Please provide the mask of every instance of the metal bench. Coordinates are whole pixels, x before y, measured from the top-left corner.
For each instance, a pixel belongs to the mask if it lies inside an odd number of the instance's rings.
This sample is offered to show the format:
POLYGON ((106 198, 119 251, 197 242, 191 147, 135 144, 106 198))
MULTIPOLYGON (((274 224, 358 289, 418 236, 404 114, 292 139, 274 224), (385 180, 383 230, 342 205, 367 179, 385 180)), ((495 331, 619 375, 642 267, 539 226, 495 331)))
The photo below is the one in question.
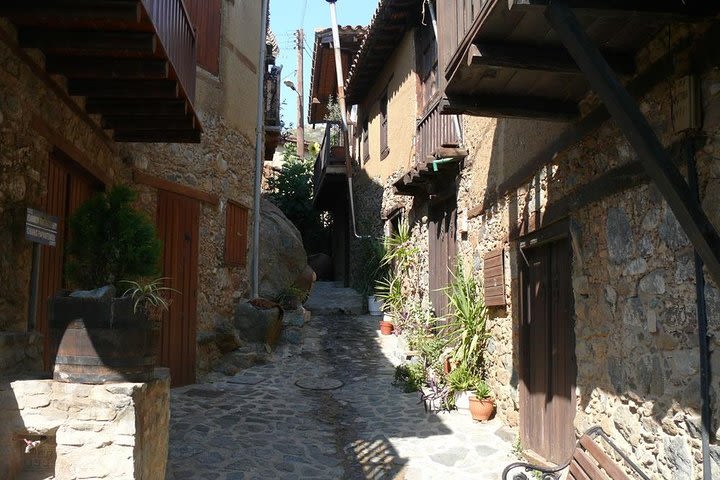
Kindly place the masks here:
POLYGON ((569 467, 567 480, 604 480, 608 478, 612 480, 629 480, 633 478, 605 452, 596 439, 602 438, 609 447, 625 462, 626 466, 642 480, 650 480, 630 458, 616 445, 600 427, 596 426, 591 428, 584 433, 577 442, 570 460, 563 465, 553 468, 546 468, 523 462, 516 462, 509 465, 503 470, 502 480, 530 480, 526 472, 538 472, 543 480, 557 480, 563 470, 569 467), (510 476, 513 471, 517 472, 510 476))

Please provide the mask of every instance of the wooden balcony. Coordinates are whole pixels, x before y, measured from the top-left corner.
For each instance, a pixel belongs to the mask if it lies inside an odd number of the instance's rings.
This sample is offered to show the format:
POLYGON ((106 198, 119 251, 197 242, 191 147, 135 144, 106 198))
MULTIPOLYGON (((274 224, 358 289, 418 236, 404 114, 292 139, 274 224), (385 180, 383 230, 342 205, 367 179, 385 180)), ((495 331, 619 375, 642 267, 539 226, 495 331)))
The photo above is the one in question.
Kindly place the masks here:
POLYGON ((202 129, 193 107, 196 76, 196 41, 194 29, 182 0, 5 0, 0 5, 0 16, 5 17, 17 27, 19 47, 40 50, 46 58, 45 67, 50 75, 63 75, 67 80, 68 94, 85 98, 86 113, 99 115, 102 128, 110 130, 114 140, 120 142, 199 142, 202 129))
MULTIPOLYGON (((482 116, 538 118, 556 120, 572 120, 579 116, 578 104, 590 90, 588 82, 543 15, 549 0, 437 0, 437 11, 440 35, 439 63, 444 71, 445 91, 448 101, 442 110, 446 113, 463 113, 482 116)), ((635 0, 620 1, 604 0, 567 0, 585 30, 613 69, 625 81, 635 76, 635 55, 671 23, 698 21, 716 15, 720 9, 718 2, 659 0, 655 1, 635 0)))
POLYGON ((415 164, 394 185, 396 193, 402 195, 434 195, 442 189, 444 185, 453 180, 459 171, 458 165, 468 153, 460 148, 460 139, 456 122, 460 122, 454 115, 441 115, 441 104, 438 99, 429 106, 424 114, 417 122, 415 138, 415 149, 416 153, 415 164))
POLYGON ((321 210, 331 210, 336 203, 345 201, 346 190, 345 183, 347 179, 346 174, 345 151, 347 143, 346 138, 346 132, 342 132, 342 126, 340 122, 328 122, 322 144, 314 168, 314 205, 321 210))

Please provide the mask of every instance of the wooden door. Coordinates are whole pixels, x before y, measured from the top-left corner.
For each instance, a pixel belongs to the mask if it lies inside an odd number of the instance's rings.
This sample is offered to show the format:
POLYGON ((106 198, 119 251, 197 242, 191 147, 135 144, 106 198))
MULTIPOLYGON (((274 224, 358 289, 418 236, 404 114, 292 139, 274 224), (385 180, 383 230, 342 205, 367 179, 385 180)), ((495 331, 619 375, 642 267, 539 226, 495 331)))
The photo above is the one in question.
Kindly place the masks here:
POLYGON ((430 224, 429 229, 429 286, 430 290, 429 295, 436 315, 439 316, 448 314, 448 301, 444 289, 449 283, 452 277, 451 272, 454 272, 456 251, 457 209, 456 199, 453 195, 450 199, 435 205, 430 204, 429 211, 430 224))
POLYGON ((44 365, 46 370, 51 369, 51 354, 49 346, 49 300, 61 289, 67 286, 63 277, 65 240, 68 234, 67 217, 73 213, 80 205, 94 194, 102 189, 102 183, 60 152, 56 150, 50 154, 47 166, 47 191, 42 207, 44 211, 59 218, 57 242, 55 247, 45 246, 40 246, 40 257, 39 284, 36 327, 37 331, 43 335, 44 343, 44 365))
POLYGON ((575 356, 574 325, 572 317, 571 254, 569 240, 563 239, 524 251, 528 263, 521 268, 521 283, 523 287, 521 337, 521 361, 520 404, 521 442, 525 448, 533 451, 547 460, 556 463, 564 462, 571 455, 575 440, 574 434, 576 366, 575 356))
POLYGON ((163 243, 163 277, 167 277, 166 284, 180 293, 171 293, 169 312, 164 313, 159 354, 160 365, 170 368, 172 386, 180 386, 195 383, 197 310, 199 201, 181 195, 159 190, 157 218, 159 236, 163 243))

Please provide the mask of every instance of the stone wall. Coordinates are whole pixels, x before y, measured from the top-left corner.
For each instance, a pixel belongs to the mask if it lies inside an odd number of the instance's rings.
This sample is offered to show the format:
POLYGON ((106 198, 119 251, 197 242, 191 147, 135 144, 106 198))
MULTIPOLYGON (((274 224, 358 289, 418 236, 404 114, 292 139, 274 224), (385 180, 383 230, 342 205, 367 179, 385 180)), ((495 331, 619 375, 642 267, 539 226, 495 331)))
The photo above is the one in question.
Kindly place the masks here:
MULTIPOLYGON (((220 354, 213 341, 205 341, 213 335, 217 325, 229 321, 232 317, 233 308, 238 299, 249 297, 249 267, 239 267, 226 264, 225 257, 226 208, 228 199, 252 209, 254 149, 249 139, 226 123, 223 118, 213 114, 201 112, 200 116, 204 131, 201 144, 134 144, 123 147, 123 156, 138 169, 158 177, 214 195, 220 200, 218 205, 200 202, 200 212, 198 260, 199 275, 198 282, 198 318, 197 325, 198 337, 206 339, 199 345, 197 368, 199 373, 206 373, 220 354)), ((157 207, 157 190, 147 186, 138 186, 142 208, 155 218, 157 207)))
MULTIPOLYGON (((41 208, 46 187, 45 180, 49 155, 53 148, 59 148, 90 172, 103 172, 104 178, 109 180, 122 175, 122 165, 114 150, 113 144, 102 131, 88 123, 89 118, 80 116, 39 78, 7 43, 0 41, 0 286, 0 331, 25 331, 27 323, 32 246, 24 237, 25 212, 27 207, 41 208)), ((44 69, 44 57, 29 49, 26 53, 38 68, 44 69)), ((12 25, 0 17, 0 28, 14 38, 16 33, 12 25)))
POLYGON ((28 457, 42 455, 44 466, 51 468, 54 461, 54 478, 65 480, 81 478, 114 479, 164 479, 168 449, 169 401, 169 376, 163 370, 159 370, 158 380, 143 384, 122 383, 103 385, 89 385, 62 383, 49 380, 21 380, 0 383, 0 477, 16 479, 24 467, 29 472, 28 457), (41 442, 36 451, 24 453, 25 445, 23 439, 37 439, 41 442))

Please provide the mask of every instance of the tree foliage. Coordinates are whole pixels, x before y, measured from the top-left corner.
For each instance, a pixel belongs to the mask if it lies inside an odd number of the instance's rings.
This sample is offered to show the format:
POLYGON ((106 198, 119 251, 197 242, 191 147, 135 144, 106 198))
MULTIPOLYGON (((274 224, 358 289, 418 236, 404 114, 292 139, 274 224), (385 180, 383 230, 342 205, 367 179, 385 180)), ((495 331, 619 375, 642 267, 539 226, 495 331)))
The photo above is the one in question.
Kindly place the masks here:
POLYGON ((127 186, 116 185, 109 192, 97 194, 80 206, 69 218, 69 237, 67 247, 66 277, 75 287, 91 289, 110 284, 119 288, 120 281, 135 281, 143 277, 157 275, 161 253, 161 244, 154 225, 147 216, 133 208, 132 204, 137 194, 127 186))
POLYGON ((277 175, 268 179, 269 194, 268 199, 275 204, 298 229, 302 236, 304 246, 308 254, 326 252, 329 235, 328 218, 313 206, 313 188, 314 160, 310 159, 304 160, 297 156, 295 145, 287 143, 283 154, 284 165, 277 175))

